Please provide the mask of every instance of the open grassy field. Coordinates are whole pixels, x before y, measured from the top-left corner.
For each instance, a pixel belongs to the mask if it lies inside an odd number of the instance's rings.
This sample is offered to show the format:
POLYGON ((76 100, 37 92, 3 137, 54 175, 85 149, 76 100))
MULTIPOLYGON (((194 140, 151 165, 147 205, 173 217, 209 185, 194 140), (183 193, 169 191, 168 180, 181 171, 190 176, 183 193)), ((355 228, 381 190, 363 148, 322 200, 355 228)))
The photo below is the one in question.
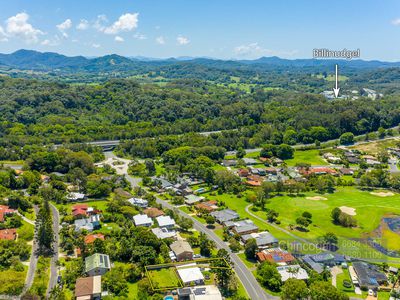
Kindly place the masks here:
POLYGON ((374 155, 385 149, 389 147, 395 147, 399 140, 394 138, 393 139, 381 140, 371 141, 367 143, 354 146, 351 146, 350 149, 356 149, 363 152, 374 155))
POLYGON ((182 284, 176 272, 176 271, 175 267, 165 267, 159 269, 149 270, 147 271, 147 275, 154 289, 163 289, 180 287, 182 284))
POLYGON ((296 150, 294 153, 294 157, 291 159, 285 160, 286 164, 289 166, 294 166, 298 163, 307 163, 313 165, 329 165, 319 154, 319 150, 315 149, 311 149, 313 150, 296 150))
MULTIPOLYGON (((318 195, 314 193, 308 193, 303 197, 293 197, 286 195, 273 198, 269 200, 267 207, 275 210, 279 213, 280 227, 289 230, 290 225, 296 225, 296 220, 305 210, 312 214, 313 223, 309 226, 307 231, 292 230, 291 232, 298 236, 314 242, 320 237, 329 232, 335 233, 339 239, 339 246, 340 252, 351 256, 369 259, 383 260, 387 259, 393 263, 399 264, 400 260, 388 257, 370 247, 358 240, 376 229, 380 224, 382 217, 386 215, 400 215, 400 195, 396 194, 393 196, 384 198, 374 195, 367 191, 362 191, 352 187, 346 187, 338 189, 335 193, 321 195, 328 200, 309 200, 307 197, 318 195), (346 228, 332 223, 330 215, 332 208, 344 206, 355 208, 357 224, 357 228, 346 228)), ((266 212, 259 211, 255 213, 263 219, 266 219, 266 212)), ((396 241, 400 238, 398 235, 396 241)))
MULTIPOLYGON (((336 189, 337 191, 331 194, 327 194, 321 195, 328 200, 308 200, 307 197, 316 196, 316 193, 306 193, 305 197, 297 197, 283 196, 272 198, 267 205, 267 207, 278 211, 280 215, 279 218, 283 227, 287 227, 291 224, 295 224, 295 220, 305 211, 310 212, 313 216, 313 224, 310 225, 309 232, 298 232, 298 235, 310 238, 314 238, 322 235, 326 232, 334 232, 339 236, 350 238, 358 238, 364 233, 370 232, 377 228, 382 218, 386 214, 400 214, 400 195, 396 194, 393 196, 384 198, 379 196, 373 195, 368 191, 362 191, 354 187, 344 187, 336 189), (340 226, 334 225, 331 220, 330 213, 334 207, 346 206, 357 209, 355 218, 358 224, 358 228, 347 228, 340 226)), ((265 212, 258 212, 261 216, 265 216, 265 212)))

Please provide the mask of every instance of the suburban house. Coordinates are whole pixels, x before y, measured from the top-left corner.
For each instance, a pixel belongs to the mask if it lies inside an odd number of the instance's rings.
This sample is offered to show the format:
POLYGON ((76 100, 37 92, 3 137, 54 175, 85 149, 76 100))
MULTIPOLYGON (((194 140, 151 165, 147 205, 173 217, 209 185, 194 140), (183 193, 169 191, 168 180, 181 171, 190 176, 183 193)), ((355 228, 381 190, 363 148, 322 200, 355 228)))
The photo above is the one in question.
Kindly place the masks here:
POLYGON ((97 239, 104 240, 105 238, 105 236, 103 234, 99 233, 95 234, 90 234, 86 236, 85 236, 84 240, 85 244, 90 244, 95 243, 93 242, 97 239))
POLYGON ((16 210, 9 208, 9 206, 4 205, 0 205, 0 223, 4 222, 6 216, 9 216, 17 212, 16 210))
POLYGON ((348 260, 345 256, 337 254, 333 254, 326 252, 322 253, 321 253, 313 255, 305 255, 301 258, 303 261, 305 263, 311 268, 318 273, 322 273, 325 267, 330 267, 344 263, 348 260))
POLYGON ((192 194, 188 195, 187 195, 183 198, 185 198, 185 203, 189 205, 192 205, 199 202, 203 201, 205 198, 206 197, 199 196, 192 194))
POLYGON ((0 231, 0 240, 16 240, 17 236, 17 232, 16 229, 3 229, 1 230, 0 231))
POLYGON ((72 207, 72 214, 74 217, 75 218, 83 218, 87 216, 88 205, 86 204, 77 204, 72 207))
POLYGON ((217 286, 213 285, 207 285, 205 286, 187 287, 181 288, 177 290, 178 299, 181 300, 221 300, 223 299, 221 294, 217 286))
POLYGON ((201 271, 199 267, 197 267, 196 263, 192 263, 194 264, 189 264, 177 266, 176 269, 178 274, 184 285, 195 285, 204 284, 204 276, 201 271))
POLYGON ((193 258, 193 250, 188 242, 183 240, 179 240, 177 241, 176 241, 170 245, 170 249, 171 249, 175 256, 177 261, 190 260, 194 259, 193 258))
POLYGON ((146 215, 144 214, 140 214, 133 216, 133 219, 135 226, 139 226, 150 227, 153 225, 153 220, 146 215))
POLYGON ((340 158, 336 156, 331 153, 326 153, 322 156, 329 162, 332 163, 341 163, 341 159, 340 158))
POLYGON ((175 227, 175 221, 169 216, 160 216, 156 218, 158 224, 160 228, 165 228, 170 229, 175 227))
POLYGON ((225 222, 239 219, 239 214, 234 211, 230 209, 225 209, 223 210, 211 212, 213 213, 209 214, 215 218, 217 222, 221 224, 225 222))
POLYGON ((85 194, 81 193, 73 192, 69 192, 66 198, 67 198, 67 200, 72 202, 77 201, 81 201, 85 199, 86 198, 85 194))
POLYGON ((281 276, 282 283, 289 279, 292 278, 300 280, 307 280, 309 277, 306 271, 298 265, 288 265, 286 266, 279 266, 278 265, 277 270, 281 276))
POLYGON ((259 262, 263 262, 266 261, 280 265, 285 265, 290 264, 296 261, 295 257, 287 251, 279 248, 272 248, 270 249, 265 249, 260 252, 256 253, 256 257, 259 262))
POLYGON ((97 300, 101 299, 102 288, 101 283, 101 276, 94 276, 92 277, 79 278, 76 280, 75 291, 75 296, 77 300, 97 300))
POLYGON ((226 227, 230 230, 232 234, 244 235, 253 233, 258 232, 259 228, 250 220, 242 220, 240 221, 229 221, 224 223, 226 227))
POLYGON ((100 229, 101 227, 100 218, 102 217, 98 214, 94 215, 92 215, 88 218, 90 223, 93 225, 94 230, 100 229))
POLYGON ((343 175, 352 175, 354 174, 354 170, 350 168, 343 168, 339 169, 339 172, 343 175))
POLYGON ((148 205, 148 201, 144 199, 138 198, 131 198, 127 200, 129 203, 135 206, 141 207, 142 208, 146 208, 148 205))
POLYGON ((334 175, 334 176, 338 175, 338 172, 334 169, 327 167, 317 167, 305 168, 301 167, 303 168, 299 168, 299 172, 303 175, 305 176, 316 175, 323 175, 327 174, 334 175))
POLYGON ((201 211, 212 212, 218 209, 217 202, 218 201, 212 200, 211 201, 203 202, 196 205, 196 209, 201 211))
POLYGON ((241 177, 247 177, 250 173, 248 169, 241 169, 239 170, 238 171, 238 175, 241 177))
POLYGON ((258 247, 259 250, 266 248, 276 247, 277 246, 279 241, 270 233, 266 231, 262 232, 255 232, 248 234, 243 235, 241 236, 241 240, 245 243, 249 240, 254 238, 258 247))
POLYGON ((258 160, 257 160, 253 158, 244 158, 242 159, 245 165, 255 165, 259 163, 258 160))
POLYGON ((356 274, 358 283, 361 289, 378 289, 380 285, 387 283, 388 278, 384 273, 380 271, 378 266, 370 264, 365 262, 357 261, 358 262, 353 262, 352 266, 356 274))
POLYGON ((151 230, 157 237, 157 238, 161 239, 170 238, 176 238, 176 231, 172 230, 171 231, 166 228, 152 228, 151 230))
POLYGON ((237 165, 237 161, 235 160, 222 160, 221 166, 222 165, 226 167, 233 167, 237 165))
POLYGON ((78 219, 74 221, 75 231, 77 231, 86 230, 90 232, 94 230, 94 226, 90 221, 90 220, 86 218, 84 219, 78 219))
POLYGON ((111 269, 111 265, 110 260, 108 255, 96 253, 91 256, 85 258, 85 272, 90 276, 103 275, 108 271, 111 269))
POLYGON ((162 210, 161 210, 157 208, 151 207, 149 208, 148 208, 143 211, 147 216, 151 218, 155 218, 161 216, 165 214, 162 210))

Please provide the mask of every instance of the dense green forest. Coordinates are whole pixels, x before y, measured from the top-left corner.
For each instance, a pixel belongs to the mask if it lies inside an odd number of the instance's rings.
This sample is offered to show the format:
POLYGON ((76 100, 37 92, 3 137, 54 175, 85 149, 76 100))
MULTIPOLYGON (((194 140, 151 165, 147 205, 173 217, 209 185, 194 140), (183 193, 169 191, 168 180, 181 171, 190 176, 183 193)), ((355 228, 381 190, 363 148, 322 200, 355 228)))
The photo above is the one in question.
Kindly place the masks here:
POLYGON ((255 89, 249 92, 232 87, 227 87, 205 81, 185 79, 175 80, 164 85, 148 84, 141 84, 134 80, 124 79, 113 79, 101 84, 81 85, 0 77, 0 159, 12 159, 23 158, 35 151, 35 147, 45 144, 75 143, 85 141, 112 139, 135 140, 122 145, 125 151, 134 154, 137 147, 142 152, 150 151, 144 157, 160 155, 171 148, 182 146, 219 146, 228 150, 259 146, 266 143, 279 144, 311 143, 337 138, 346 131, 358 134, 377 130, 380 126, 386 128, 398 125, 400 121, 400 97, 396 95, 389 95, 377 100, 361 97, 355 100, 340 100, 330 101, 319 95, 281 89, 275 90, 255 89), (204 136, 192 133, 198 132, 228 130, 223 132, 204 136))

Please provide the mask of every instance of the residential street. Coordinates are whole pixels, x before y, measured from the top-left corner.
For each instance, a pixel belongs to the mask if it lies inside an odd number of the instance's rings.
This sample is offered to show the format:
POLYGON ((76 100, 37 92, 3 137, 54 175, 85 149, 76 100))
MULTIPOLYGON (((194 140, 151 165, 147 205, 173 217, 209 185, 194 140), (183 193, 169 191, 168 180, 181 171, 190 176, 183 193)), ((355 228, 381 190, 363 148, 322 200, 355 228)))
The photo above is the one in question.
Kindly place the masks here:
MULTIPOLYGON (((237 275, 244 286, 250 298, 252 299, 263 300, 278 299, 280 298, 267 294, 259 284, 252 273, 237 255, 231 252, 231 251, 227 244, 223 241, 211 230, 197 220, 191 216, 178 209, 178 213, 182 216, 188 218, 192 220, 194 225, 193 227, 197 230, 206 234, 212 240, 216 243, 217 248, 223 249, 227 250, 230 255, 232 261, 234 265, 234 269, 237 275)), ((169 209, 173 209, 176 207, 163 200, 158 197, 156 197, 158 203, 169 209)))
MULTIPOLYGON (((191 216, 178 209, 177 208, 178 213, 182 216, 191 219, 193 222, 193 227, 197 230, 206 234, 210 239, 214 241, 219 249, 223 249, 227 250, 230 255, 232 261, 234 265, 234 269, 237 275, 244 286, 248 294, 251 299, 264 300, 275 300, 280 298, 267 294, 259 284, 252 273, 245 265, 237 255, 231 252, 231 251, 227 244, 223 241, 211 230, 191 216)), ((176 208, 176 207, 163 200, 158 197, 156 197, 158 203, 167 208, 172 209, 176 208)), ((138 182, 137 178, 132 177, 126 173, 125 175, 127 180, 131 183, 132 187, 138 186, 138 182)), ((117 157, 111 152, 107 152, 106 156, 108 159, 117 157)), ((127 171, 127 168, 123 168, 123 169, 127 171)))
MULTIPOLYGON (((26 278, 25 282, 25 286, 22 293, 23 294, 30 289, 31 285, 32 285, 36 269, 38 258, 36 254, 38 247, 36 239, 34 236, 33 241, 31 254, 29 267, 26 278)), ((34 205, 35 214, 37 215, 39 210, 38 206, 34 205)), ((32 220, 29 220, 31 224, 32 220)), ((35 234, 36 232, 36 227, 35 229, 35 234)))
POLYGON ((56 286, 57 282, 58 270, 57 265, 59 249, 59 218, 59 214, 58 210, 54 205, 50 203, 50 208, 52 212, 53 220, 53 230, 55 239, 54 242, 53 251, 54 251, 53 255, 51 259, 50 276, 49 284, 46 293, 48 297, 52 289, 56 286))

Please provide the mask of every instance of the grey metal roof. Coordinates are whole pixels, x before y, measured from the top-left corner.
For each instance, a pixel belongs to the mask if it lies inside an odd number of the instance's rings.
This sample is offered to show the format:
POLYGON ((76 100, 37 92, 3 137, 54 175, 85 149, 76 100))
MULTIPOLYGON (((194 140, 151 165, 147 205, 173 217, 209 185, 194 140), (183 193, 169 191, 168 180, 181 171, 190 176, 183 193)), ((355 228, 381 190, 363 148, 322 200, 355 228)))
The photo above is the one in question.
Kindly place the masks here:
POLYGON ((230 209, 224 209, 226 210, 215 211, 210 214, 215 218, 215 219, 221 223, 224 222, 230 221, 239 218, 239 214, 234 211, 230 209))

